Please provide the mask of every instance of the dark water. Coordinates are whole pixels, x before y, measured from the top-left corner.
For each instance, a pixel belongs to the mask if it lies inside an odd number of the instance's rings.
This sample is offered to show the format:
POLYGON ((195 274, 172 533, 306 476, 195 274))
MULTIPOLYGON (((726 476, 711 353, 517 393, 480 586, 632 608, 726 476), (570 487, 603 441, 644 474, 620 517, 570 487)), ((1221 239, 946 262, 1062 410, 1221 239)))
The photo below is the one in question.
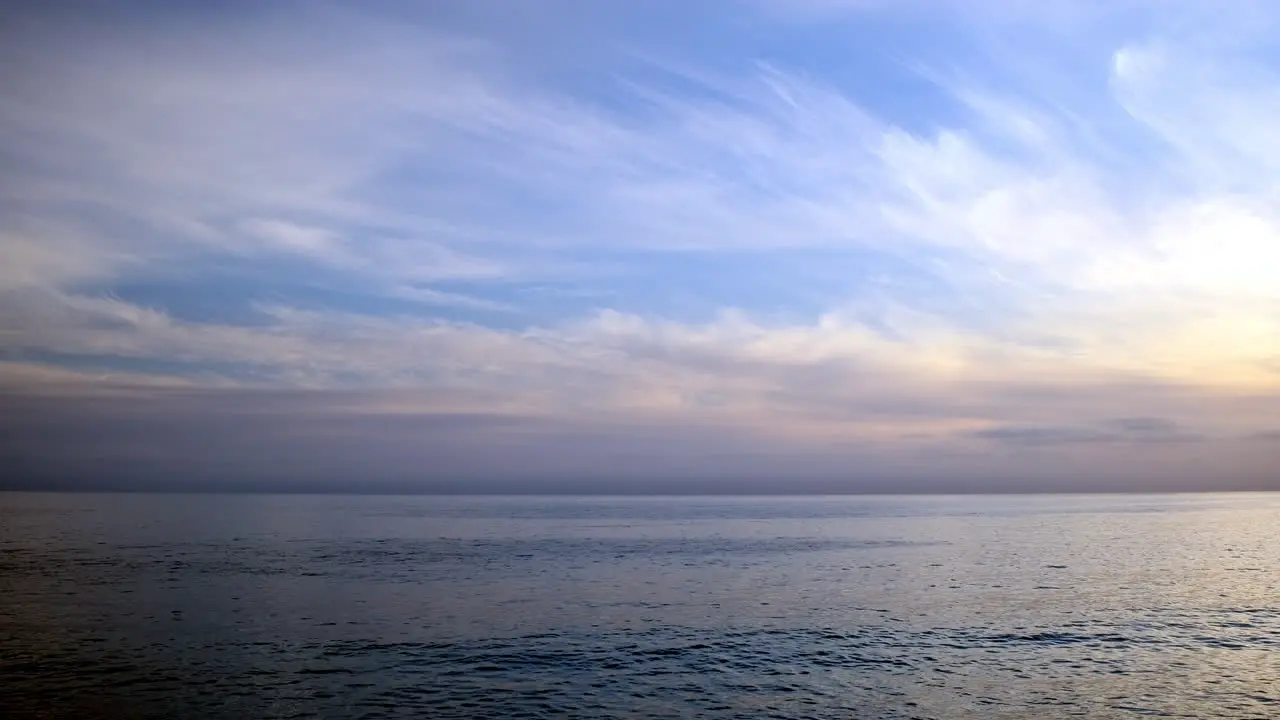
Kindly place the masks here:
POLYGON ((75 495, 0 494, 0 717, 365 717, 1028 718, 1095 717, 1278 718, 1280 702, 1280 495, 1238 495, 909 498, 654 498, 640 499, 75 495))

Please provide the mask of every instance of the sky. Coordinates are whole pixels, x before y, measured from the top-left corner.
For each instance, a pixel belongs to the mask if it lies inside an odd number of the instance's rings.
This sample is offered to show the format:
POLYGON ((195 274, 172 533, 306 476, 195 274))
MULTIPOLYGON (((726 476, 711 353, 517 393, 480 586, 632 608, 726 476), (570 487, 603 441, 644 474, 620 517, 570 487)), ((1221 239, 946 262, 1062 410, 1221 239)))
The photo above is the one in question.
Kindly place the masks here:
POLYGON ((8 487, 307 488, 485 491, 929 492, 1280 489, 1280 134, 1280 7, 1270 2, 987 0, 636 0, 144 2, 10 2, 0 13, 0 457, 8 487))

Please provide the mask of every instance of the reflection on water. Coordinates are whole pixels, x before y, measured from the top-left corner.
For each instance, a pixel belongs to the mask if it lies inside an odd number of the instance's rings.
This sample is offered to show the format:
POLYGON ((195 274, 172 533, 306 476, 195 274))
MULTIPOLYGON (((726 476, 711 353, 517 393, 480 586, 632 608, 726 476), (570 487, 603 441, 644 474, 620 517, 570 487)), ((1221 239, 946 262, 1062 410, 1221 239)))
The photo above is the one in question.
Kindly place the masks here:
POLYGON ((1136 716, 1262 718, 1280 715, 1279 496, 1235 495, 916 498, 433 498, 429 497, 52 495, 9 494, 0 502, 0 714, 51 717, 287 717, 291 716, 580 717, 1028 718, 1136 716))

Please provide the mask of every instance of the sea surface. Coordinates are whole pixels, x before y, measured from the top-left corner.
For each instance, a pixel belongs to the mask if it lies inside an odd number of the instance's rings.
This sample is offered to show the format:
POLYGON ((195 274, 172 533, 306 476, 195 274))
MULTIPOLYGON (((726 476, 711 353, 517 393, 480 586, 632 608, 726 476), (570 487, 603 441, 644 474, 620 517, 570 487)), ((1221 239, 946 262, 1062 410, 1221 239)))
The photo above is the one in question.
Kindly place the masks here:
POLYGON ((0 717, 224 718, 347 717, 500 718, 1280 718, 1280 496, 1267 494, 953 497, 505 498, 359 496, 0 494, 0 717))

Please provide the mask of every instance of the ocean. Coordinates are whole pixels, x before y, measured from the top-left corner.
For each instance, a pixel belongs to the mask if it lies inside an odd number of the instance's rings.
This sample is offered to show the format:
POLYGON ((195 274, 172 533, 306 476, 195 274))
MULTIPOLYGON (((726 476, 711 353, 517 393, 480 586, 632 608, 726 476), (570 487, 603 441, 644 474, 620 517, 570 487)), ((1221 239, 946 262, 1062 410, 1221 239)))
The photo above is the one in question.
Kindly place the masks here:
POLYGON ((1280 495, 1246 494, 893 497, 483 497, 0 493, 0 716, 64 718, 1020 718, 1280 718, 1280 495))

